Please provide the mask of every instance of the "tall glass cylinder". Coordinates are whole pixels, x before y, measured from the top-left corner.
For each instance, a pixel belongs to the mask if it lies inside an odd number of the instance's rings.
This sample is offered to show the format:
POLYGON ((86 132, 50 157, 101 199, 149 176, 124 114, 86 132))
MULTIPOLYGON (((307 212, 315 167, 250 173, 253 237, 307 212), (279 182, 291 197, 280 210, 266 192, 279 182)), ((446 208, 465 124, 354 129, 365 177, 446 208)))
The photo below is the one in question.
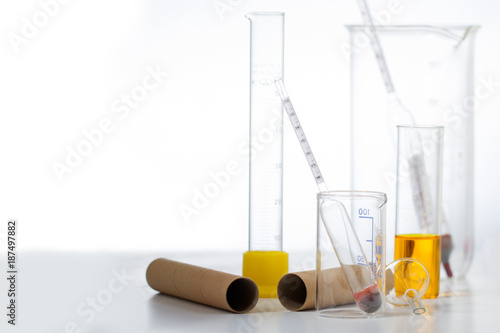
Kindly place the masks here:
POLYGON ((244 254, 243 267, 243 275, 251 278, 259 285, 260 297, 276 297, 278 280, 288 271, 288 258, 286 253, 282 252, 283 160, 283 116, 282 103, 274 85, 274 78, 283 76, 284 38, 284 13, 272 12, 256 12, 245 15, 250 21, 250 106, 249 207, 249 251, 244 254))
MULTIPOLYGON (((402 103, 412 114, 416 124, 445 126, 443 173, 443 213, 448 223, 450 249, 449 264, 454 277, 464 277, 471 263, 473 250, 473 176, 474 106, 475 102, 473 66, 475 37, 478 27, 471 26, 434 27, 430 26, 372 26, 380 41, 396 93, 402 103)), ((352 189, 381 191, 387 193, 389 199, 388 212, 389 223, 395 220, 396 162, 397 124, 412 123, 409 113, 393 107, 389 99, 383 79, 365 26, 348 26, 350 37, 352 129, 352 189)))

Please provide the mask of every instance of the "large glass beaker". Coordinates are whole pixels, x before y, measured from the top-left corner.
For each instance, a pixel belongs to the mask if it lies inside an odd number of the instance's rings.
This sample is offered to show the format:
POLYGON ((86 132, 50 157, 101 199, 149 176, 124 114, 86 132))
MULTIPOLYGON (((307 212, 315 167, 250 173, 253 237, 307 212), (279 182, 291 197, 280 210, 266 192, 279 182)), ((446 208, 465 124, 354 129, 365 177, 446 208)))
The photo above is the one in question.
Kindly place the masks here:
MULTIPOLYGON (((443 192, 442 197, 443 219, 443 234, 448 233, 453 244, 449 259, 450 266, 454 276, 462 277, 466 274, 472 258, 473 244, 473 150, 474 105, 475 101, 473 67, 476 26, 433 27, 429 26, 372 26, 380 40, 397 96, 404 106, 411 111, 416 125, 439 125, 445 127, 443 166, 443 192)), ((390 101, 371 45, 366 26, 347 26, 350 36, 352 132, 351 183, 353 190, 371 190, 385 192, 388 196, 388 222, 395 221, 396 157, 397 125, 413 123, 410 115, 394 107, 390 101)))

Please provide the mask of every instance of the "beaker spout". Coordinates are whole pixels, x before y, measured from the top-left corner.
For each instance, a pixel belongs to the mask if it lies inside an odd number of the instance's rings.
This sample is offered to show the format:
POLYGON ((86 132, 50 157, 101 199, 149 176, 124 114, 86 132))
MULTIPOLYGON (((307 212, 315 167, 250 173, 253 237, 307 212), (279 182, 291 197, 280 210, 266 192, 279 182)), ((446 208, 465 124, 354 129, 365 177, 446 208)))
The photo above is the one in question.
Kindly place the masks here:
POLYGON ((379 193, 377 196, 378 200, 379 198, 379 203, 378 208, 380 209, 384 207, 386 205, 387 201, 387 195, 384 193, 379 193))
POLYGON ((479 26, 469 26, 464 30, 462 35, 456 46, 457 47, 465 40, 467 39, 470 34, 476 32, 479 28, 479 26))
POLYGON ((270 17, 274 16, 278 17, 280 16, 284 16, 284 13, 282 12, 250 12, 245 14, 245 18, 249 19, 251 21, 259 17, 270 17))

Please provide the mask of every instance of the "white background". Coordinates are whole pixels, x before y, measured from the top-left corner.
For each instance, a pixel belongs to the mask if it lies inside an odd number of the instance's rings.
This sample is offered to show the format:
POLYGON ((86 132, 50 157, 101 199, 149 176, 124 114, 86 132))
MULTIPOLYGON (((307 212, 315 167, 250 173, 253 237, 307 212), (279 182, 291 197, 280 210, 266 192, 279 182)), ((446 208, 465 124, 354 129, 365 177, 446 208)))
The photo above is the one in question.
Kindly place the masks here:
MULTIPOLYGON (((43 28, 16 48, 7 37, 21 33, 26 18, 31 21, 42 10, 38 1, 3 1, 0 6, 1 38, 0 86, 0 222, 14 217, 20 221, 20 248, 26 250, 129 251, 246 251, 248 238, 248 165, 238 148, 248 140, 249 84, 249 23, 243 16, 248 11, 286 11, 285 70, 288 88, 326 179, 340 189, 349 187, 349 66, 340 46, 349 42, 345 24, 362 23, 356 1, 253 1, 249 0, 163 1, 71 1, 61 5, 43 28), (231 159, 241 164, 241 171, 208 205, 188 221, 178 212, 181 204, 191 205, 196 188, 200 190, 211 181, 210 173, 223 170, 231 159), (51 165, 56 161, 64 163, 68 146, 74 149, 85 138, 81 131, 96 129, 103 118, 112 119, 114 127, 82 162, 59 180, 51 165), (123 119, 112 111, 112 103, 143 82, 148 67, 159 68, 170 75, 123 119), (216 11, 217 4, 227 11, 216 11)), ((476 111, 475 176, 475 201, 476 259, 488 254, 500 232, 496 211, 500 197, 500 133, 500 88, 479 104, 476 111)), ((400 0, 402 12, 391 19, 391 24, 481 24, 476 46, 476 78, 490 76, 500 82, 499 5, 493 0, 430 1, 400 0)), ((293 133, 288 129, 285 133, 284 182, 284 251, 312 250, 315 245, 315 186, 293 133)), ((374 14, 387 8, 387 1, 368 1, 374 14)), ((388 228, 393 228, 393 221, 388 221, 388 228)))

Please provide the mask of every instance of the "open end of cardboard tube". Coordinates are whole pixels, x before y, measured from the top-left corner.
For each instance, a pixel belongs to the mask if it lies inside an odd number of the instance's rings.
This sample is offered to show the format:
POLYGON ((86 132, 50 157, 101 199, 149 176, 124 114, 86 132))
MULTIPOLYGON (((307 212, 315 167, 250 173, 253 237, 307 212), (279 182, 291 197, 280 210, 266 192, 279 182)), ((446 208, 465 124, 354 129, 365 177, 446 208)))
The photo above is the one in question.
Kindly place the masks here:
POLYGON ((278 296, 279 300, 283 306, 287 309, 292 311, 296 311, 300 309, 305 303, 307 295, 307 289, 305 284, 303 280, 298 276, 294 274, 286 274, 280 281, 278 285, 278 296))
POLYGON ((226 293, 226 299, 228 304, 234 312, 245 312, 249 311, 254 308, 258 300, 259 296, 259 291, 257 285, 251 280, 247 278, 240 278, 233 281, 229 286, 226 293))

